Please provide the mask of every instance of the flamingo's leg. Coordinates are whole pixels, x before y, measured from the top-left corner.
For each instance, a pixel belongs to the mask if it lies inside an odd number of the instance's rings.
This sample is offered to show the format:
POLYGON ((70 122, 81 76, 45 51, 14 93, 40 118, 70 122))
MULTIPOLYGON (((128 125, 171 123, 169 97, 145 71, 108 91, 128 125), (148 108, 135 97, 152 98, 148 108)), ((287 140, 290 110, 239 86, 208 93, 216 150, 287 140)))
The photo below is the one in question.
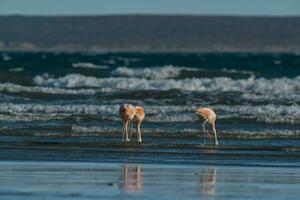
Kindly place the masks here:
POLYGON ((203 133, 203 143, 205 144, 206 143, 205 140, 205 133, 206 135, 205 124, 207 123, 208 119, 206 120, 205 121, 202 125, 203 133))
POLYGON ((214 133, 215 139, 215 145, 218 145, 217 134, 216 130, 215 123, 212 123, 212 128, 214 133))
POLYGON ((140 127, 141 125, 141 121, 137 122, 137 126, 136 124, 137 128, 137 140, 140 144, 142 142, 141 133, 140 127))
POLYGON ((205 135, 206 133, 207 137, 208 135, 211 140, 212 137, 206 129, 205 128, 205 124, 208 122, 208 118, 202 125, 202 127, 205 135))
POLYGON ((124 142, 125 138, 125 124, 123 120, 122 131, 123 137, 122 139, 124 142))
POLYGON ((132 136, 133 130, 133 122, 130 122, 130 135, 129 139, 130 141, 132 136))
POLYGON ((129 121, 126 121, 125 124, 125 131, 126 139, 124 140, 129 141, 128 134, 129 136, 128 131, 128 127, 129 121))

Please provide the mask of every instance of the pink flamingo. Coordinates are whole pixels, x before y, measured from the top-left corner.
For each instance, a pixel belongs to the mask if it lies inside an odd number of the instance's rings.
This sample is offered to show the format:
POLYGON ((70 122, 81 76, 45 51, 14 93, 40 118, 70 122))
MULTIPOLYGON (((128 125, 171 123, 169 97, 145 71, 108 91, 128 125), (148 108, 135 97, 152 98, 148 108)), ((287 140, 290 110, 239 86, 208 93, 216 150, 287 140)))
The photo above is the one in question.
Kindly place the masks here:
POLYGON ((145 114, 144 110, 142 107, 138 106, 134 106, 130 104, 122 104, 119 109, 119 113, 122 119, 123 123, 122 131, 123 133, 123 141, 130 141, 132 133, 132 130, 129 138, 128 127, 131 122, 135 122, 137 131, 137 138, 138 142, 142 142, 141 133, 140 127, 143 120, 144 120, 145 114))
POLYGON ((205 142, 205 134, 207 134, 210 138, 212 137, 205 128, 205 124, 208 122, 211 126, 213 130, 214 133, 215 145, 218 145, 217 134, 216 128, 215 124, 217 115, 216 114, 212 109, 208 108, 204 108, 200 107, 201 108, 196 109, 196 113, 198 116, 202 116, 205 120, 203 124, 202 125, 203 131, 204 131, 203 135, 204 139, 204 144, 205 142))
MULTIPOLYGON (((135 106, 135 114, 133 120, 136 124, 137 138, 138 142, 142 142, 141 133, 140 127, 142 122, 143 121, 145 117, 145 113, 143 108, 139 106, 135 106)), ((131 140, 131 136, 132 132, 131 130, 130 138, 131 140)))

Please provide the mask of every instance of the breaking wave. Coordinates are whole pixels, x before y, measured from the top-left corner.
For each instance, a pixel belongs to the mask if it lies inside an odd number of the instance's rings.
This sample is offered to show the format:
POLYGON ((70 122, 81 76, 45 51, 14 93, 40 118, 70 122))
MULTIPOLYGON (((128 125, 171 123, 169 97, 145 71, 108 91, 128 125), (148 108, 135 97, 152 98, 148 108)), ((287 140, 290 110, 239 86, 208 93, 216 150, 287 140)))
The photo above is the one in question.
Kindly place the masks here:
POLYGON ((12 60, 12 56, 11 58, 8 54, 5 53, 2 53, 2 60, 4 61, 8 61, 12 60))
POLYGON ((113 76, 124 77, 135 77, 139 78, 156 79, 161 79, 172 78, 176 77, 180 75, 181 71, 185 70, 192 71, 197 71, 197 69, 195 68, 181 67, 177 67, 170 65, 167 66, 162 67, 142 68, 133 68, 123 67, 119 67, 111 72, 112 77, 113 76))
POLYGON ((240 70, 230 69, 224 68, 220 70, 223 72, 235 74, 239 74, 250 75, 254 75, 254 72, 252 71, 244 70, 240 70))
POLYGON ((219 118, 223 118, 250 119, 255 119, 256 121, 268 123, 280 123, 299 124, 300 122, 300 108, 298 105, 286 106, 269 104, 269 105, 252 106, 248 105, 229 106, 219 105, 215 106, 215 110, 219 110, 220 114, 219 118))
POLYGON ((144 78, 126 78, 122 77, 108 78, 100 78, 75 74, 70 74, 63 77, 56 78, 52 78, 48 76, 39 75, 34 78, 34 83, 40 86, 63 88, 88 87, 98 87, 105 91, 126 90, 136 91, 139 90, 154 90, 165 91, 175 89, 190 91, 209 92, 211 91, 216 92, 240 92, 264 94, 268 93, 281 95, 284 94, 300 94, 300 76, 293 78, 276 78, 272 79, 258 78, 251 76, 246 79, 234 79, 226 77, 208 78, 203 78, 181 79, 180 80, 170 79, 149 80, 144 78))
POLYGON ((92 63, 78 62, 79 63, 74 63, 73 62, 72 67, 77 68, 83 68, 98 69, 107 69, 110 67, 106 65, 96 65, 92 63))
MULTIPOLYGON (((26 114, 32 115, 39 114, 43 114, 51 116, 85 115, 88 117, 92 115, 111 121, 119 121, 120 119, 118 113, 119 105, 114 104, 112 105, 102 105, 93 104, 95 105, 85 104, 68 104, 64 105, 54 104, 22 103, 0 103, 0 113, 5 114, 21 115, 26 114)), ((300 109, 298 105, 290 106, 281 106, 271 104, 267 105, 254 106, 246 105, 240 105, 236 106, 220 105, 213 106, 213 108, 216 112, 219 120, 227 120, 234 119, 235 121, 244 120, 257 122, 272 123, 295 124, 300 124, 300 109)), ((147 105, 144 106, 146 114, 145 122, 150 122, 170 123, 175 122, 195 122, 199 120, 195 113, 196 106, 190 105, 192 106, 167 106, 147 105)))
POLYGON ((71 94, 90 95, 95 94, 95 90, 89 89, 76 89, 78 90, 72 89, 68 89, 58 88, 48 87, 30 86, 26 86, 10 83, 0 83, 0 92, 5 92, 16 93, 20 92, 37 93, 56 94, 71 94))
POLYGON ((0 113, 20 114, 27 113, 33 114, 38 113, 38 114, 42 113, 47 114, 87 114, 91 115, 96 114, 110 114, 117 113, 117 112, 119 105, 92 105, 84 104, 78 105, 74 104, 64 105, 60 105, 38 104, 31 103, 25 104, 4 103, 0 103, 0 113))
POLYGON ((11 72, 20 72, 24 71, 24 68, 20 67, 16 68, 12 68, 8 70, 11 72))

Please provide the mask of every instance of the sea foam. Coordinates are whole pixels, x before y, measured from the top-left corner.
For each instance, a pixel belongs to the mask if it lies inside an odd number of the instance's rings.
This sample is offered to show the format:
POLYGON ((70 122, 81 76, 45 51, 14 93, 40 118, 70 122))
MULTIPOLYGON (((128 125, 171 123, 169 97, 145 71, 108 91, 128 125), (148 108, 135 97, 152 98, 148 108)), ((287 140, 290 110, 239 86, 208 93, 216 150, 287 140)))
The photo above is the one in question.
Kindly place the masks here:
POLYGON ((143 90, 156 90, 163 91, 175 89, 190 91, 209 92, 235 92, 258 93, 263 94, 267 93, 276 94, 300 94, 300 76, 293 78, 276 78, 272 79, 258 78, 251 76, 246 79, 234 79, 226 77, 206 78, 191 78, 175 80, 176 79, 166 79, 150 80, 143 78, 136 78, 132 77, 128 78, 123 77, 103 78, 99 78, 90 76, 86 76, 78 74, 70 74, 63 77, 56 78, 52 78, 48 76, 39 75, 34 78, 34 83, 40 86, 63 88, 86 87, 98 87, 105 91, 126 90, 132 91, 143 90))
MULTIPOLYGON (((101 105, 93 104, 66 104, 62 105, 58 104, 22 103, 0 103, 0 113, 16 115, 17 116, 25 114, 34 115, 38 115, 43 114, 56 117, 74 115, 85 115, 88 117, 93 115, 109 121, 121 121, 118 112, 119 104, 99 104, 101 105)), ((256 106, 246 105, 238 105, 234 106, 226 105, 216 105, 211 107, 216 111, 218 120, 224 120, 233 119, 238 121, 240 120, 244 120, 256 122, 273 123, 294 124, 300 124, 300 109, 298 105, 286 106, 270 104, 266 105, 260 105, 256 106)), ((197 122, 199 120, 195 113, 196 106, 194 105, 175 106, 169 105, 162 106, 154 105, 143 105, 146 113, 145 122, 152 122, 166 123, 177 122, 197 122)))
POLYGON ((77 68, 83 68, 98 69, 107 69, 110 67, 106 65, 96 65, 92 63, 80 62, 76 63, 74 63, 73 62, 72 67, 77 68))
POLYGON ((161 79, 172 78, 176 77, 180 74, 182 70, 197 71, 197 69, 195 68, 181 67, 177 67, 172 65, 168 65, 168 66, 159 67, 145 68, 135 68, 123 67, 119 67, 111 72, 112 77, 113 76, 124 77, 135 77, 139 78, 156 79, 161 79))
POLYGON ((8 70, 11 72, 20 72, 24 71, 24 68, 20 67, 16 68, 12 68, 8 70))
POLYGON ((30 86, 26 86, 10 83, 0 83, 0 92, 7 92, 16 93, 20 92, 37 93, 57 94, 74 94, 87 95, 91 95, 95 94, 95 90, 91 89, 76 89, 78 90, 73 89, 69 89, 57 88, 50 87, 30 86))
POLYGON ((0 103, 0 112, 2 113, 21 114, 25 113, 36 114, 42 114, 40 113, 49 114, 86 114, 90 115, 97 114, 110 114, 114 115, 115 113, 117 114, 118 109, 119 105, 100 105, 78 104, 67 104, 63 105, 55 104, 50 104, 26 103, 22 104, 18 103, 0 103))

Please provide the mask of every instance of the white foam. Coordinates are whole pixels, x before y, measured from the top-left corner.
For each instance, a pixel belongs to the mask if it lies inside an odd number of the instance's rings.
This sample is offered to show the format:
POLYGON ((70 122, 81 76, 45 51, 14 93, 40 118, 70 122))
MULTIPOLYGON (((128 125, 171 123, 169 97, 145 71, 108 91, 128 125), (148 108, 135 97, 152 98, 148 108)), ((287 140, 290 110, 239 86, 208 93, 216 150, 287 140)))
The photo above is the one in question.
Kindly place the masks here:
MULTIPOLYGON (((118 104, 110 105, 101 105, 79 104, 68 104, 62 105, 52 104, 40 104, 30 103, 26 104, 14 103, 0 103, 0 113, 11 114, 17 116, 23 116, 24 114, 28 116, 34 117, 34 115, 38 115, 38 118, 43 117, 62 117, 72 115, 92 115, 105 116, 105 119, 113 121, 121 121, 118 112, 119 106, 118 104)), ((145 108, 147 116, 145 121, 150 122, 189 122, 194 121, 197 119, 193 112, 196 107, 192 106, 191 107, 187 106, 142 106, 145 108)), ((20 120, 22 118, 16 117, 20 120)))
POLYGON ((257 139, 262 138, 260 139, 267 138, 288 137, 297 136, 299 137, 299 131, 297 128, 296 130, 282 129, 278 130, 274 129, 253 130, 238 129, 234 128, 235 129, 231 129, 223 131, 220 133, 226 136, 226 134, 233 136, 237 136, 239 138, 246 138, 257 139))
POLYGON ((244 100, 252 101, 265 102, 279 102, 277 101, 284 102, 293 102, 298 99, 300 99, 300 93, 269 93, 265 92, 267 93, 245 93, 241 95, 241 98, 244 100))
MULTIPOLYGON (((25 114, 29 116, 39 115, 37 116, 45 115, 45 117, 62 117, 72 115, 95 115, 106 118, 104 120, 117 121, 121 121, 118 112, 119 104, 106 105, 86 104, 66 104, 62 105, 58 104, 22 103, 0 103, 0 113, 21 116, 25 114)), ((235 106, 225 105, 216 105, 211 107, 217 112, 217 119, 249 119, 255 121, 269 123, 277 123, 300 124, 300 108, 298 105, 286 106, 280 106, 272 104, 262 105, 257 106, 247 105, 239 105, 235 106)), ((146 113, 145 122, 165 122, 169 123, 180 122, 197 122, 199 120, 195 113, 196 106, 192 105, 180 106, 170 106, 142 105, 144 108, 146 113)))
POLYGON ((124 63, 124 65, 129 65, 131 63, 140 61, 142 59, 136 58, 129 58, 123 57, 117 56, 119 57, 113 57, 113 59, 120 61, 124 63))
POLYGON ((282 123, 299 124, 300 122, 300 107, 297 105, 285 106, 270 104, 266 105, 261 105, 257 106, 245 105, 232 106, 218 105, 214 107, 220 113, 218 117, 221 118, 230 118, 251 119, 255 119, 256 121, 270 123, 282 123))
POLYGON ((249 75, 253 75, 256 74, 252 71, 244 70, 238 70, 232 69, 222 68, 222 70, 221 71, 234 74, 242 74, 249 75))
POLYGON ((24 68, 20 67, 18 68, 12 68, 8 70, 11 72, 19 72, 24 71, 24 68))
POLYGON ((108 59, 110 60, 102 60, 103 63, 111 65, 115 64, 117 62, 113 59, 108 59))
POLYGON ((272 62, 276 65, 281 65, 282 63, 282 61, 280 60, 275 60, 272 62))
POLYGON ((98 126, 87 126, 73 125, 71 129, 73 131, 71 132, 80 133, 95 133, 93 132, 102 133, 108 133, 120 131, 120 128, 116 127, 112 127, 98 126))
POLYGON ((92 63, 78 62, 79 63, 74 63, 73 62, 72 67, 77 68, 83 68, 98 69, 106 69, 110 68, 106 65, 96 65, 92 63))
POLYGON ((112 77, 113 76, 124 77, 134 77, 141 78, 156 79, 160 79, 173 78, 178 76, 182 70, 197 71, 197 69, 193 68, 181 67, 177 67, 170 65, 161 67, 143 68, 133 68, 123 67, 119 67, 111 72, 112 77))
MULTIPOLYGON (((119 133, 121 137, 121 131, 122 131, 121 127, 121 123, 119 123, 119 126, 112 127, 100 126, 89 126, 77 125, 73 125, 71 129, 73 133, 96 133, 100 134, 115 133, 119 133)), ((147 133, 151 134, 155 133, 159 133, 163 132, 164 133, 171 133, 183 131, 177 128, 151 128, 143 127, 143 131, 142 129, 143 134, 147 133)), ((199 133, 199 130, 195 130, 195 132, 199 133)), ((136 137, 134 133, 132 138, 136 137)))
MULTIPOLYGON (((220 105, 212 106, 215 111, 216 111, 218 119, 229 119, 233 118, 246 119, 251 119, 259 122, 272 123, 300 124, 300 108, 298 105, 286 106, 281 106, 270 104, 266 105, 258 105, 260 106, 244 105, 233 106, 227 105, 220 105)), ((195 113, 196 106, 145 106, 146 117, 145 120, 152 122, 195 122, 199 120, 195 113)))
POLYGON ((77 89, 79 90, 71 89, 67 89, 48 87, 30 86, 26 86, 10 83, 0 83, 0 92, 9 92, 14 93, 23 92, 38 93, 57 94, 76 94, 87 95, 91 95, 95 94, 95 90, 91 89, 77 89))
POLYGON ((100 105, 78 104, 72 104, 60 105, 52 104, 54 105, 44 104, 40 104, 30 103, 26 104, 12 103, 0 103, 0 112, 2 113, 19 114, 28 113, 35 114, 33 113, 54 114, 86 114, 90 115, 101 114, 108 114, 117 115, 117 113, 119 105, 100 105))
POLYGON ((3 61, 8 61, 12 60, 12 56, 11 58, 8 54, 3 53, 2 56, 3 61))
POLYGON ((144 78, 126 78, 122 77, 106 78, 99 78, 75 74, 70 74, 63 77, 57 78, 52 78, 45 76, 36 76, 34 79, 34 83, 41 86, 59 87, 63 88, 82 87, 99 87, 104 91, 127 90, 137 91, 138 90, 156 90, 163 91, 175 89, 190 91, 209 92, 240 92, 244 93, 277 94, 281 95, 286 94, 300 94, 300 76, 293 78, 277 78, 271 79, 259 78, 255 78, 255 76, 251 76, 246 79, 234 79, 226 77, 208 78, 202 78, 182 79, 178 80, 170 79, 149 80, 144 78))
MULTIPOLYGON (((57 119, 61 120, 65 117, 62 115, 58 116, 54 115, 34 114, 28 114, 16 115, 0 114, 0 119, 1 121, 18 122, 24 122, 41 121, 45 121, 57 119)), ((3 128, 4 127, 0 127, 2 130, 3 128)), ((14 127, 12 128, 17 128, 15 127, 14 127)))

